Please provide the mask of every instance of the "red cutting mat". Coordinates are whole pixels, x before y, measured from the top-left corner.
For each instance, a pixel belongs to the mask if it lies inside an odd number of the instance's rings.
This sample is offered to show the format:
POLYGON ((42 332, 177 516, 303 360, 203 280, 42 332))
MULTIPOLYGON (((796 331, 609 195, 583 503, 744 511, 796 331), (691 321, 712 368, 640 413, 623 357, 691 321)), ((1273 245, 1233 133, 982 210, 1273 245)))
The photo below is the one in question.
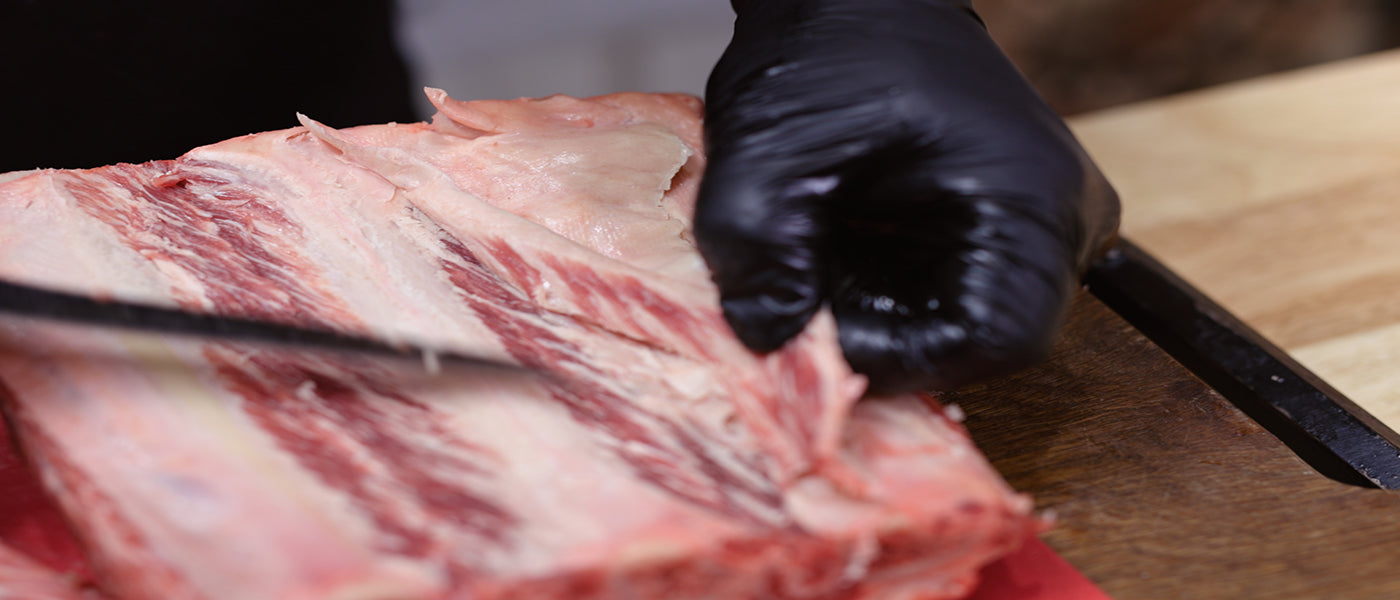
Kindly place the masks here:
POLYGON ((981 583, 978 588, 967 600, 1110 600, 1110 598, 1074 567, 1037 538, 1030 538, 1017 551, 983 568, 981 572, 981 583))
MULTIPOLYGON (((59 573, 65 573, 81 584, 91 584, 93 573, 59 511, 43 493, 39 480, 11 445, 7 428, 0 421, 0 543, 59 573)), ((982 569, 982 584, 968 600, 1109 600, 1091 582, 1039 540, 1032 538, 1016 552, 982 569)))

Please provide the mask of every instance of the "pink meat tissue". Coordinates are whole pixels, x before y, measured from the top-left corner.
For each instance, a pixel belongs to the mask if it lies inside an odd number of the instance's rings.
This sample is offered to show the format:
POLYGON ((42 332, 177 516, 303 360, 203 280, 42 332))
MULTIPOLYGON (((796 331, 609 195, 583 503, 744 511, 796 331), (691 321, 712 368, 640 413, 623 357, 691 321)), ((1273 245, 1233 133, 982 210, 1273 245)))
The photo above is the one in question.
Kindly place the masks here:
POLYGON ((1045 525, 978 453, 950 410, 919 394, 862 400, 864 381, 844 364, 828 314, 779 352, 755 356, 733 338, 717 309, 716 293, 688 232, 703 163, 699 101, 689 96, 650 94, 461 102, 429 89, 439 113, 429 122, 334 129, 302 116, 301 127, 246 136, 193 150, 179 159, 85 170, 43 170, 0 175, 0 277, 59 289, 479 351, 546 372, 544 377, 449 367, 436 374, 389 359, 162 336, 8 318, 0 320, 0 403, 21 447, 88 555, 100 592, 112 598, 271 599, 943 599, 968 594, 980 566, 1014 549, 1045 525))

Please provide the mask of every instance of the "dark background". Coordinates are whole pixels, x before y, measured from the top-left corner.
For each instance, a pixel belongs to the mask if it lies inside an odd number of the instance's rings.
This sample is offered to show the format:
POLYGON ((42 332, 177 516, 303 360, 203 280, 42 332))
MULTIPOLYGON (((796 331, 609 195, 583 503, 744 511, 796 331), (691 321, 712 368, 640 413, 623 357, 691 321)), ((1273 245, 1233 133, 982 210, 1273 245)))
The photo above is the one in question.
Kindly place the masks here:
MULTIPOLYGON (((297 111, 336 127, 428 117, 419 89, 438 85, 460 99, 560 93, 586 95, 628 89, 700 93, 709 68, 727 41, 730 14, 725 0, 599 0, 586 6, 530 0, 389 0, 209 0, 192 2, 165 0, 0 0, 0 172, 46 167, 75 168, 173 158, 194 147, 243 134, 295 126, 297 111)), ((991 33, 1056 109, 1068 115, 1400 46, 1400 3, 1378 0, 975 0, 991 33)))
POLYGON ((1073 114, 1377 51, 1400 45, 1400 3, 1389 0, 973 0, 995 38, 1044 95, 1062 114, 1073 114))

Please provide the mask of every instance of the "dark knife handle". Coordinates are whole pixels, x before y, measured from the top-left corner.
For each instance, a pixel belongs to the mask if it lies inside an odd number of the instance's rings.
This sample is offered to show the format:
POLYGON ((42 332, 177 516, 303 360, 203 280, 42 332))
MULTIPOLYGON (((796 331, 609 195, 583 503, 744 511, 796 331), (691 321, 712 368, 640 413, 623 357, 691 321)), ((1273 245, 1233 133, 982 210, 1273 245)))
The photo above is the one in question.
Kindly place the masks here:
POLYGON ((1370 487, 1400 490, 1400 435, 1371 415, 1134 244, 1122 239, 1085 277, 1089 291, 1184 366, 1291 448, 1296 454, 1320 472, 1339 481, 1370 487))

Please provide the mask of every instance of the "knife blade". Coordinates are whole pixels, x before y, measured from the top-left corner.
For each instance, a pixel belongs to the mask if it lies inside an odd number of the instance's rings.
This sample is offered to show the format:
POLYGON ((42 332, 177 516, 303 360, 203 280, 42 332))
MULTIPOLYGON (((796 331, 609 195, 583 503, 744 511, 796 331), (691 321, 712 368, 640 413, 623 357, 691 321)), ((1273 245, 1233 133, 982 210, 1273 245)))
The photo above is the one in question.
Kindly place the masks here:
POLYGON ((377 339, 365 336, 264 320, 218 315, 119 300, 104 300, 0 279, 0 313, 57 321, 208 338, 221 341, 237 341, 369 354, 421 361, 430 372, 440 365, 526 374, 538 371, 503 359, 460 349, 437 347, 411 341, 377 339))
POLYGON ((1338 481, 1368 487, 1400 490, 1400 435, 1395 432, 1136 245, 1122 239, 1086 275, 1085 282, 1089 292, 1285 444, 1318 471, 1338 481))

